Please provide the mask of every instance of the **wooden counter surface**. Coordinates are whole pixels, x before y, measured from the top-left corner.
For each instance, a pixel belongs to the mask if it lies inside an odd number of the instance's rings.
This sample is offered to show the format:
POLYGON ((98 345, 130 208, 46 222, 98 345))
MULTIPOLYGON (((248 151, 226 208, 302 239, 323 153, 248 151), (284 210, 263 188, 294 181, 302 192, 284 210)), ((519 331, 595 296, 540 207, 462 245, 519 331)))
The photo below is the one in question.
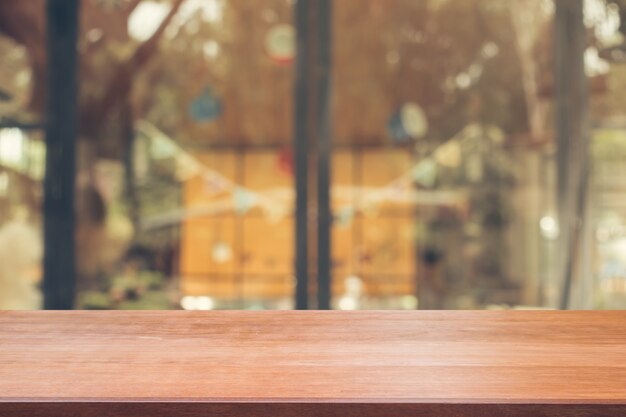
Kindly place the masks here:
POLYGON ((419 417, 533 416, 576 417, 626 416, 626 312, 133 312, 0 312, 0 417, 206 417, 367 416, 419 417))

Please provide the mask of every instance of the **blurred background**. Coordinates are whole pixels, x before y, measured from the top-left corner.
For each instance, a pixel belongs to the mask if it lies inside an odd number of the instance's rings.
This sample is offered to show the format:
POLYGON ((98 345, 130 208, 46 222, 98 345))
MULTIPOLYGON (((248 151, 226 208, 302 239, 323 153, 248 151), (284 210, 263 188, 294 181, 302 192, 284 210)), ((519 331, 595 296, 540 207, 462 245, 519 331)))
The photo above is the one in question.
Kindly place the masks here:
POLYGON ((81 309, 466 309, 551 308, 626 309, 626 2, 621 0, 145 0, 1 0, 0 11, 0 309, 76 308, 81 309))

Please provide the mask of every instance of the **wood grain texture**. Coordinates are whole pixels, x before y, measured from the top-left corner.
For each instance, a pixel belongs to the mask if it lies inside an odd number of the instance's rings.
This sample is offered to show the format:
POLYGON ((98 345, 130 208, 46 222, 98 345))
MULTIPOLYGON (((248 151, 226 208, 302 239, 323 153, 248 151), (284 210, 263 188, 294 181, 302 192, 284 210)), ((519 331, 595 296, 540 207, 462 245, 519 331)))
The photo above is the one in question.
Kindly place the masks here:
POLYGON ((626 416, 626 312, 183 312, 0 312, 0 417, 112 416, 153 417, 240 416, 410 416, 414 417, 527 416, 626 416))

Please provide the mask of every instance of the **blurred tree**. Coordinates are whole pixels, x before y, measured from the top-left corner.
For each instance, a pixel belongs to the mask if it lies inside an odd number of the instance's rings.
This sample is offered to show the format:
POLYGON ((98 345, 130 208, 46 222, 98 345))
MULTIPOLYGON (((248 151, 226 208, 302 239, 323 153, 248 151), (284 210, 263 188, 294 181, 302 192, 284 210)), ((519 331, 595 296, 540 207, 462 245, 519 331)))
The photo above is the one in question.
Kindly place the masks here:
MULTIPOLYGON (((85 0, 82 5, 81 36, 81 133, 86 138, 101 139, 102 153, 116 155, 121 139, 106 134, 117 121, 116 113, 130 98, 135 118, 147 117, 182 142, 200 145, 210 142, 288 144, 291 136, 292 66, 271 59, 265 45, 268 31, 276 25, 292 21, 291 2, 286 0, 268 0, 261 2, 209 0, 205 2, 194 0, 121 0, 116 2, 85 0), (128 34, 129 19, 142 3, 169 4, 170 10, 149 38, 139 43, 128 34), (193 121, 186 111, 193 100, 207 86, 211 86, 223 103, 223 116, 211 123, 193 121)), ((428 138, 443 140, 458 132, 467 122, 479 119, 499 126, 509 133, 526 133, 544 128, 531 116, 524 118, 515 115, 533 113, 527 108, 535 105, 532 95, 548 82, 544 79, 549 70, 538 57, 550 47, 544 28, 549 28, 548 15, 541 0, 524 0, 524 4, 512 6, 495 0, 467 1, 436 0, 426 1, 393 0, 393 8, 374 0, 347 0, 334 3, 334 101, 336 142, 386 143, 386 123, 395 110, 405 102, 414 101, 424 107, 432 128, 428 138)), ((32 108, 41 110, 44 94, 45 69, 43 1, 6 0, 0 3, 0 30, 28 48, 34 70, 32 108)))

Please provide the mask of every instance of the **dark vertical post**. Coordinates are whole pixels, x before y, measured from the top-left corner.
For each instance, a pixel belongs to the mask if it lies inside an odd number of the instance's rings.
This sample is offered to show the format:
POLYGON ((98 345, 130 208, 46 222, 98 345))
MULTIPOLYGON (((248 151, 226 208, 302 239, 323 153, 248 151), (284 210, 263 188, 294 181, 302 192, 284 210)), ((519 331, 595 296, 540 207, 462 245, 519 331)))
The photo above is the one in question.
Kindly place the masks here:
POLYGON ((316 106, 317 139, 318 207, 318 230, 317 234, 318 284, 318 308, 324 310, 330 309, 331 303, 331 275, 332 271, 331 258, 331 237, 332 219, 330 190, 331 186, 331 159, 332 147, 331 94, 332 38, 331 34, 332 20, 331 0, 317 0, 317 57, 316 68, 317 95, 316 106))
POLYGON ((331 0, 297 0, 296 8, 297 42, 295 132, 294 141, 296 188, 296 309, 307 309, 309 298, 309 275, 315 273, 317 277, 317 309, 329 309, 331 297, 331 235, 332 217, 330 200, 331 126, 331 0), (315 219, 315 224, 309 220, 315 219))
POLYGON ((308 0, 298 0, 295 4, 295 20, 297 35, 297 48, 295 81, 294 158, 295 188, 296 197, 295 208, 295 299, 296 309, 304 310, 308 309, 308 152, 309 142, 308 138, 309 130, 308 122, 309 114, 308 80, 310 76, 309 47, 308 0))
POLYGON ((44 309, 69 309, 73 308, 76 279, 75 266, 75 218, 74 197, 75 175, 75 145, 78 125, 77 108, 78 83, 77 46, 79 11, 79 0, 47 0, 47 82, 46 173, 44 181, 44 278, 43 282, 44 298, 44 309))
POLYGON ((586 33, 583 21, 583 0, 557 0, 555 16, 556 109, 558 199, 558 208, 560 235, 559 271, 562 278, 562 291, 560 305, 561 310, 569 308, 572 284, 579 252, 581 248, 582 224, 585 210, 589 159, 589 133, 587 107, 588 103, 588 89, 584 66, 584 55, 586 40, 586 33))

